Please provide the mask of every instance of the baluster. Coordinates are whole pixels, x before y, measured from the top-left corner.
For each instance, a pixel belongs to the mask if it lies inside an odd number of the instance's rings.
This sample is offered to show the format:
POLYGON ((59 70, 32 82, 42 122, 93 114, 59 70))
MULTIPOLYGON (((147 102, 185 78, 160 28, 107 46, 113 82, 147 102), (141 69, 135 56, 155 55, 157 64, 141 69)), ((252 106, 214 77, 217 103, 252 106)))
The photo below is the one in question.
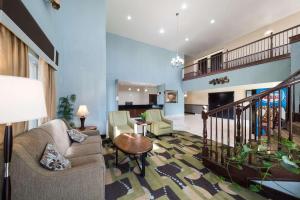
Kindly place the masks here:
POLYGON ((268 94, 267 97, 267 143, 269 147, 270 145, 270 94, 268 94))
POLYGON ((244 140, 244 113, 243 108, 244 110, 244 105, 242 102, 241 109, 241 132, 240 143, 242 144, 244 140))
POLYGON ((258 136, 258 142, 260 145, 261 141, 262 126, 262 117, 263 119, 262 112, 262 100, 263 99, 259 98, 259 108, 258 106, 259 112, 259 121, 258 136))
POLYGON ((247 142, 247 124, 246 126, 247 122, 246 120, 247 116, 246 118, 247 115, 246 111, 247 113, 247 108, 244 112, 244 144, 248 143, 247 142))
POLYGON ((292 127, 293 117, 293 87, 289 86, 289 92, 288 96, 289 102, 289 140, 292 141, 293 139, 292 127))
POLYGON ((228 107, 227 114, 227 156, 229 159, 230 155, 230 110, 228 107))
POLYGON ((224 148, 223 145, 224 141, 223 143, 223 122, 224 114, 224 110, 222 110, 221 118, 222 116, 221 123, 221 163, 224 164, 224 160, 223 149, 224 148))
POLYGON ((279 94, 278 109, 278 150, 281 150, 281 108, 282 110, 281 106, 282 108, 281 101, 281 91, 279 88, 279 94))
POLYGON ((241 116, 242 110, 240 105, 238 105, 236 110, 237 120, 237 135, 235 139, 236 139, 236 143, 237 141, 240 145, 241 141, 241 116))
POLYGON ((276 123, 276 118, 275 120, 276 116, 276 112, 275 99, 275 94, 277 93, 273 92, 273 100, 272 104, 273 114, 272 118, 273 118, 272 122, 273 124, 272 128, 274 131, 276 123))
POLYGON ((259 114, 258 113, 258 109, 257 109, 259 104, 260 103, 255 101, 254 112, 255 110, 254 123, 255 130, 254 128, 255 131, 254 132, 254 137, 255 141, 257 141, 258 129, 257 127, 259 114))
POLYGON ((210 116, 210 158, 212 158, 212 152, 213 146, 212 141, 213 143, 212 136, 212 116, 210 116))
MULTIPOLYGON (((234 106, 234 111, 233 115, 234 119, 234 139, 233 137, 234 143, 234 148, 236 145, 236 139, 237 135, 236 130, 236 122, 237 124, 236 120, 237 122, 236 117, 237 108, 235 107, 234 106)), ((236 156, 236 152, 234 152, 235 154, 236 156)))
POLYGON ((215 140, 216 144, 215 149, 215 161, 218 162, 218 120, 217 122, 218 118, 218 111, 216 114, 216 129, 215 140))
POLYGON ((203 124, 203 144, 202 153, 204 157, 208 157, 208 153, 207 140, 207 118, 208 120, 207 109, 205 105, 203 108, 202 114, 203 124))
MULTIPOLYGON (((249 130, 248 128, 249 132, 249 139, 248 141, 251 148, 252 146, 252 140, 251 142, 252 138, 252 102, 249 102, 249 130)), ((249 154, 248 163, 251 164, 252 162, 252 155, 251 153, 249 154)))

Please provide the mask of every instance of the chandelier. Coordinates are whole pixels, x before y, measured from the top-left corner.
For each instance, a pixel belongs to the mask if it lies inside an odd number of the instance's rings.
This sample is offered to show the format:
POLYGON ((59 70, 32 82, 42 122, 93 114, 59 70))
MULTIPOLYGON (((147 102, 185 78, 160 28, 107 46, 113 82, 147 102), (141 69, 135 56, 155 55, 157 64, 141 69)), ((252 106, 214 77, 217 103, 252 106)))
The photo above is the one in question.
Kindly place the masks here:
MULTIPOLYGON (((171 64, 173 67, 182 68, 184 64, 184 59, 179 56, 179 46, 178 44, 176 52, 176 56, 172 58, 171 63, 171 64)), ((179 31, 179 13, 176 13, 177 23, 177 28, 176 37, 178 41, 179 31)))

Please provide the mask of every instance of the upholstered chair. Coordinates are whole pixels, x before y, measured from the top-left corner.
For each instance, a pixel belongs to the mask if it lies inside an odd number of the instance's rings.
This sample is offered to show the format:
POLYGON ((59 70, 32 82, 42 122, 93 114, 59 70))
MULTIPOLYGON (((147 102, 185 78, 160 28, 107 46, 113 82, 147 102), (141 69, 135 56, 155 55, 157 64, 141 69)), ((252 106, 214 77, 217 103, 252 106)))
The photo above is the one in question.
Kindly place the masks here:
POLYGON ((149 126, 148 126, 147 130, 153 134, 158 137, 159 136, 168 134, 172 134, 173 130, 173 123, 172 121, 165 118, 161 110, 157 109, 146 110, 146 121, 153 123, 149 126))
POLYGON ((130 116, 129 111, 114 111, 109 113, 109 136, 111 140, 115 140, 113 139, 122 133, 134 133, 134 121, 130 119, 130 116))

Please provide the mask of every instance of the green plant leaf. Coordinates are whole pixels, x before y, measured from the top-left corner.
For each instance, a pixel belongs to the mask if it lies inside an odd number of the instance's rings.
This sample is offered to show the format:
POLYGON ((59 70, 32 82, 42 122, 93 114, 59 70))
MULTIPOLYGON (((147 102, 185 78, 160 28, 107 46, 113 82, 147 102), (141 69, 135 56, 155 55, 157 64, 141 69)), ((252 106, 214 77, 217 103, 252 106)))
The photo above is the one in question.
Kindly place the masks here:
POLYGON ((272 167, 274 165, 272 163, 267 161, 263 161, 263 167, 268 168, 272 167))
POLYGON ((255 184, 250 184, 249 188, 252 192, 256 192, 256 193, 260 192, 262 188, 261 189, 261 185, 255 184))

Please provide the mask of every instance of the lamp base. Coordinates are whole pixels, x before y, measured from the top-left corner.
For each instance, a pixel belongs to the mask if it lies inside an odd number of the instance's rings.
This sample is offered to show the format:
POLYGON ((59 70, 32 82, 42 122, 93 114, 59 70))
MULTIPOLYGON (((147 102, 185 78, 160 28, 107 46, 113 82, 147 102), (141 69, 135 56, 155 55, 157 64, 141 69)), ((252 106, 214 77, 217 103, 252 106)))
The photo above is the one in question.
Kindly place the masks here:
POLYGON ((85 128, 84 123, 85 125, 85 119, 87 118, 83 117, 80 117, 81 125, 80 129, 84 130, 85 128))
POLYGON ((2 199, 5 200, 10 200, 11 198, 11 184, 9 170, 11 160, 12 152, 13 139, 12 134, 13 130, 12 129, 12 125, 6 125, 5 129, 4 142, 4 169, 2 195, 2 199))

